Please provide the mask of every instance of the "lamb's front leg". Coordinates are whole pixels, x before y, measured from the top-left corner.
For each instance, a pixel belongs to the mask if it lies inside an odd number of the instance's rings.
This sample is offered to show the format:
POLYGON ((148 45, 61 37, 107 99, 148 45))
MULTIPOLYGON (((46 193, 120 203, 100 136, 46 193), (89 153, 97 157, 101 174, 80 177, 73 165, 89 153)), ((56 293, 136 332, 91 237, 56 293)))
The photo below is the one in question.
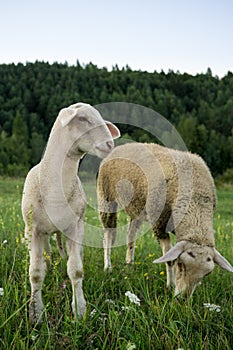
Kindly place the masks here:
POLYGON ((42 323, 42 316, 44 305, 42 299, 42 287, 46 271, 46 264, 44 254, 44 248, 48 246, 48 242, 45 241, 48 240, 48 237, 35 231, 34 230, 30 236, 29 246, 30 262, 29 273, 31 288, 31 298, 29 306, 29 319, 31 324, 42 323))
POLYGON ((82 318, 86 310, 86 303, 83 292, 82 283, 84 273, 83 272, 83 264, 82 260, 83 254, 83 246, 82 246, 84 230, 84 224, 83 220, 79 220, 78 225, 68 230, 70 231, 66 233, 67 238, 66 243, 67 247, 67 251, 69 256, 67 264, 67 272, 70 279, 71 280, 73 296, 72 299, 72 308, 75 319, 77 315, 82 318))
MULTIPOLYGON (((171 288, 175 283, 174 274, 174 262, 167 262, 166 265, 167 283, 167 288, 171 288)), ((159 239, 159 241, 161 245, 163 253, 164 256, 166 252, 172 248, 171 240, 170 239, 169 235, 168 234, 167 238, 159 239)))

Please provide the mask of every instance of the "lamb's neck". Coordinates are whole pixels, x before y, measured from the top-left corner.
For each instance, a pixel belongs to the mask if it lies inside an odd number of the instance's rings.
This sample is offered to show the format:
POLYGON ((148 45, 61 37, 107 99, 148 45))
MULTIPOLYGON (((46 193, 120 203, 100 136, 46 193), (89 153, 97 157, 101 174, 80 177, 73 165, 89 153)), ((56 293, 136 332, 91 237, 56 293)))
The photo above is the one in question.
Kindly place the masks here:
POLYGON ((65 177, 66 173, 72 174, 71 173, 77 174, 78 165, 80 160, 83 155, 81 154, 74 157, 74 156, 65 155, 62 149, 61 150, 59 146, 57 148, 47 154, 44 155, 42 162, 45 165, 47 170, 54 175, 58 173, 59 174, 60 174, 62 170, 63 177, 64 175, 65 177))
POLYGON ((70 176, 73 172, 73 174, 77 174, 77 170, 80 159, 83 157, 83 152, 71 153, 71 146, 69 145, 69 141, 63 139, 60 129, 56 129, 52 130, 45 152, 41 162, 45 164, 47 169, 53 174, 56 175, 56 173, 60 174, 62 169, 62 176, 66 176, 67 173, 70 176))
POLYGON ((65 141, 61 136, 56 133, 56 137, 50 136, 49 141, 40 165, 41 172, 40 173, 40 178, 41 186, 48 192, 54 192, 58 191, 59 187, 66 188, 68 189, 75 180, 76 182, 79 162, 84 153, 77 154, 73 153, 71 154, 69 149, 65 141), (47 176, 48 173, 51 176, 47 176))

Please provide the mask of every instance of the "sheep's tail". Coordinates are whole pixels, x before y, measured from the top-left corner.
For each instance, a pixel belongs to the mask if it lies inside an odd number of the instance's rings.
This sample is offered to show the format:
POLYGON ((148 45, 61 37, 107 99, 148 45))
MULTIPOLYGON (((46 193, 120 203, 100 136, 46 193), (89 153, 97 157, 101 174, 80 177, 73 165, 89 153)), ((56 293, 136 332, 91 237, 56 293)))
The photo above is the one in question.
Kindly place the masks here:
POLYGON ((62 240, 62 237, 61 232, 57 232, 56 235, 57 244, 59 253, 60 253, 60 256, 64 259, 66 259, 66 252, 65 252, 62 240))

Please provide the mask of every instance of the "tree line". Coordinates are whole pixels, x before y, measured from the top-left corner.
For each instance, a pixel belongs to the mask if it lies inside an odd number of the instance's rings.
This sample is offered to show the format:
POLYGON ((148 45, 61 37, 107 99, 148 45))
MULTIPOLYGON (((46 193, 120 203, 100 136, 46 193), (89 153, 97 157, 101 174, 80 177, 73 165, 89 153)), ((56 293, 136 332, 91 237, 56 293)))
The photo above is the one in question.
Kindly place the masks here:
MULTIPOLYGON (((17 64, 0 64, 0 175, 20 176, 25 175, 29 168, 38 163, 41 157, 52 125, 60 109, 73 103, 81 101, 94 105, 109 102, 130 102, 151 108, 161 114, 173 124, 181 135, 188 149, 202 156, 209 166, 214 176, 221 174, 233 167, 233 74, 230 72, 221 79, 213 75, 209 67, 205 74, 189 75, 190 74, 170 71, 166 74, 162 71, 150 73, 145 71, 134 71, 127 66, 121 69, 115 65, 110 72, 107 68, 99 68, 92 63, 83 66, 77 61, 76 65, 70 66, 66 63, 62 64, 56 62, 52 64, 36 61, 35 63, 17 64)), ((154 141, 153 137, 142 130, 136 130, 131 127, 124 126, 121 132, 136 141, 154 141)))

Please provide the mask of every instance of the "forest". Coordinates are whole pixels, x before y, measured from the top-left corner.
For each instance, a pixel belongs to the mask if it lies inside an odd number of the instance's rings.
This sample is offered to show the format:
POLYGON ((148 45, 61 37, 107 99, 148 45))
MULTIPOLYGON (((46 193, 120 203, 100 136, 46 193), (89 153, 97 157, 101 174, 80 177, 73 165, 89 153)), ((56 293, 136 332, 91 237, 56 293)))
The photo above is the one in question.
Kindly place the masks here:
MULTIPOLYGON (((56 62, 52 64, 37 61, 33 63, 20 64, 0 64, 0 175, 15 176, 24 176, 31 167, 40 161, 51 127, 60 109, 73 103, 81 101, 94 105, 109 102, 130 102, 151 108, 159 113, 174 125, 182 137, 188 149, 202 156, 207 163, 215 177, 232 171, 233 163, 233 73, 229 72, 222 78, 213 75, 209 67, 205 74, 190 75, 171 71, 167 73, 159 72, 134 71, 128 66, 120 69, 115 65, 110 71, 106 68, 98 68, 93 62, 82 66, 77 60, 76 65, 71 66, 66 63, 61 64, 56 62)), ((143 130, 135 130, 131 127, 126 126, 120 131, 136 141, 155 141, 149 134, 145 136, 143 130)))

